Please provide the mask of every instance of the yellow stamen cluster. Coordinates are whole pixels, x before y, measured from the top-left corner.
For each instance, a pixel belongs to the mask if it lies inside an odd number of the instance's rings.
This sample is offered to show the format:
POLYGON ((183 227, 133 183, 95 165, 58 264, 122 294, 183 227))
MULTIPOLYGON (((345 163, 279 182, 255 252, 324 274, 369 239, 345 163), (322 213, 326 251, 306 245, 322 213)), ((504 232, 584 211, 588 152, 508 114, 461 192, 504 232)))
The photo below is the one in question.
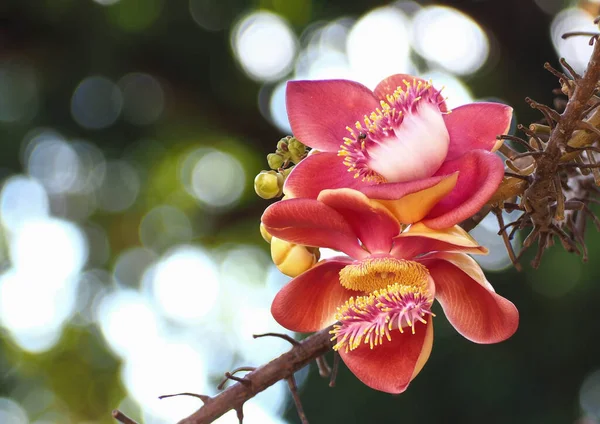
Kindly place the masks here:
POLYGON ((399 281, 404 285, 409 286, 417 285, 421 286, 426 284, 428 280, 429 274, 426 267, 421 264, 416 262, 386 257, 387 258, 369 258, 349 265, 343 268, 339 273, 341 285, 347 289, 365 292, 369 293, 374 291, 383 289, 399 281))

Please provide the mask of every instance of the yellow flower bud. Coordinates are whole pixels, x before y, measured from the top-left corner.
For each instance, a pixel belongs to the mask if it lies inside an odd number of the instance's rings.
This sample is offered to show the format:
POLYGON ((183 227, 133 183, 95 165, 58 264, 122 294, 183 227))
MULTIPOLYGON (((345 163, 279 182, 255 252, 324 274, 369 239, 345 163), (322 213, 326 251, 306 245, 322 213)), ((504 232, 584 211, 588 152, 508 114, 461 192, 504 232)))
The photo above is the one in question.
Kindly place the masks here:
POLYGON ((291 160, 296 163, 303 159, 306 153, 306 146, 296 139, 292 138, 288 143, 288 149, 291 156, 291 160))
POLYGON ((262 198, 267 199, 271 199, 276 197, 282 194, 282 189, 284 180, 284 176, 274 171, 261 171, 256 177, 254 183, 254 187, 257 194, 262 198))
POLYGON ((291 277, 295 277, 308 270, 314 266, 318 262, 320 255, 318 248, 313 248, 295 244, 282 240, 276 237, 272 237, 271 242, 271 254, 273 261, 279 270, 284 274, 291 277))
POLYGON ((288 143, 291 138, 292 140, 292 136, 287 136, 280 139, 277 144, 277 149, 278 153, 281 152, 288 152, 288 143))
POLYGON ((270 168, 274 170, 281 168, 284 162, 284 158, 279 154, 275 153, 272 153, 267 155, 267 160, 270 168))
POLYGON ((265 241, 268 243, 271 243, 272 237, 272 236, 267 230, 263 223, 261 221, 260 226, 260 233, 265 241))

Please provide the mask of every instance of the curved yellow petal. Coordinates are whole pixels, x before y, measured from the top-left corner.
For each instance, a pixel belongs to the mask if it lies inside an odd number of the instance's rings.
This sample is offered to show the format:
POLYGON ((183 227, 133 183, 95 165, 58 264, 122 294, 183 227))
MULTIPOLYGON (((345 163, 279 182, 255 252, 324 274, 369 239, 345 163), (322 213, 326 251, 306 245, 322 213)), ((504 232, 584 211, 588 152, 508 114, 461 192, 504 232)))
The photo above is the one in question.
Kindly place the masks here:
POLYGON ((376 200, 383 205, 401 222, 405 224, 411 224, 422 220, 431 210, 436 204, 453 190, 458 180, 458 173, 456 172, 443 179, 437 184, 429 188, 413 193, 407 195, 399 199, 391 200, 376 200))

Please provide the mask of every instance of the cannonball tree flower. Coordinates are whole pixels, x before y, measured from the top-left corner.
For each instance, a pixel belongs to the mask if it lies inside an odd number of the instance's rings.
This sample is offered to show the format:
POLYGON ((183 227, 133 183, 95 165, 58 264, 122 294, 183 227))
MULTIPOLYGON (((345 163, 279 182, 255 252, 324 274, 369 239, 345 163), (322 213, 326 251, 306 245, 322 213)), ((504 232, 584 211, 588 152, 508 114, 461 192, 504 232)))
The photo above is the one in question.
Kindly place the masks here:
POLYGON ((402 226, 387 208, 354 189, 322 190, 317 199, 297 198, 280 201, 267 208, 262 217, 262 223, 270 234, 286 241, 308 246, 332 248, 341 252, 340 256, 323 260, 294 278, 278 292, 270 308, 274 317, 283 327, 300 332, 314 332, 335 324, 331 333, 337 350, 348 367, 361 381, 372 388, 389 393, 402 393, 428 360, 432 346, 433 327, 431 307, 435 298, 440 303, 449 321, 460 334, 475 343, 495 343, 505 340, 516 331, 518 324, 518 311, 512 303, 496 293, 485 277, 481 269, 467 253, 484 254, 488 252, 458 226, 435 231, 419 222, 402 231, 402 226))
POLYGON ((287 197, 316 198, 321 190, 346 187, 360 190, 373 199, 392 201, 397 198, 428 187, 437 193, 438 199, 423 216, 413 216, 414 222, 422 220, 430 228, 447 228, 471 216, 483 206, 496 190, 502 179, 504 171, 502 160, 493 153, 502 144, 495 136, 508 132, 513 108, 499 103, 471 103, 448 111, 441 93, 428 82, 410 75, 398 74, 386 78, 372 91, 359 83, 346 80, 292 81, 287 84, 286 104, 289 120, 293 133, 301 142, 317 151, 300 162, 285 181, 284 192, 287 197), (443 177, 454 175, 453 179, 437 187, 443 177))

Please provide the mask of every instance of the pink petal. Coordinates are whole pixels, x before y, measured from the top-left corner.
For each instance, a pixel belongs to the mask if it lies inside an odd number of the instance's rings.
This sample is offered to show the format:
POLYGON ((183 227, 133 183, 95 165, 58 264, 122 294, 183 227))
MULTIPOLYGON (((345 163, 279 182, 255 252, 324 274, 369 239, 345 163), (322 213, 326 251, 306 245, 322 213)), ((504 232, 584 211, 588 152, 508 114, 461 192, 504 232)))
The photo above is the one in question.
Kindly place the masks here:
MULTIPOLYGON (((387 101, 387 96, 390 95, 399 87, 405 88, 406 85, 404 81, 412 83, 414 79, 417 83, 420 81, 426 83, 427 81, 421 78, 406 74, 396 74, 386 78, 379 83, 375 89, 374 93, 377 98, 381 100, 387 101)), ((440 104, 440 109, 443 113, 447 111, 447 107, 445 103, 444 99, 442 95, 439 96, 440 104)))
POLYGON ((459 223, 475 214, 488 201, 498 188, 504 174, 504 166, 500 157, 495 154, 480 150, 473 150, 454 160, 445 162, 435 175, 447 175, 459 171, 459 178, 453 191, 434 206, 423 221, 425 225, 433 229, 447 228, 459 223))
POLYGON ((376 185, 363 187, 359 190, 370 198, 375 200, 387 207, 397 220, 405 224, 417 222, 424 218, 438 202, 450 193, 454 188, 457 182, 458 177, 458 173, 450 175, 433 177, 419 180, 402 183, 384 183, 376 185))
POLYGON ((352 226, 345 220, 343 216, 330 207, 313 199, 290 199, 277 202, 269 206, 265 211, 261 219, 266 229, 271 235, 290 242, 307 246, 332 248, 343 252, 354 258, 360 259, 365 257, 369 254, 360 247, 357 236, 354 232, 352 226))
POLYGON ((450 136, 450 142, 447 160, 452 160, 458 158, 468 151, 479 149, 493 151, 498 148, 500 144, 496 138, 497 135, 506 134, 510 126, 512 115, 512 107, 503 104, 497 103, 480 102, 464 105, 452 110, 452 112, 443 116, 450 136))
POLYGON ((329 152, 337 152, 343 142, 343 138, 349 136, 349 132, 346 127, 354 128, 355 123, 363 120, 364 116, 372 113, 376 108, 380 107, 379 102, 368 88, 359 83, 346 80, 325 80, 321 81, 291 81, 287 83, 286 100, 287 113, 294 136, 306 145, 319 150, 329 152))
POLYGON ((348 167, 343 164, 343 160, 334 153, 320 152, 310 155, 304 159, 295 167, 287 178, 284 185, 284 192, 287 197, 317 198, 320 192, 325 189, 346 188, 358 188, 367 186, 369 183, 363 181, 359 178, 355 178, 353 173, 348 172, 348 167))
POLYGON ((271 306, 272 315, 279 324, 290 330, 300 332, 313 332, 324 328, 334 323, 337 308, 345 303, 350 297, 360 295, 361 293, 346 289, 339 283, 339 271, 352 261, 348 259, 337 258, 322 261, 314 267, 293 279, 278 292, 271 306))
POLYGON ((484 344, 495 343, 505 340, 514 334, 518 326, 519 314, 514 304, 494 292, 477 263, 467 255, 459 253, 436 253, 418 260, 427 266, 436 286, 436 297, 440 303, 449 321, 461 335, 474 342, 484 344))
POLYGON ((421 370, 428 358, 431 351, 433 340, 433 321, 429 318, 427 326, 417 322, 415 335, 408 331, 401 333, 397 330, 393 330, 391 341, 384 340, 383 344, 371 349, 367 343, 354 350, 346 352, 344 348, 339 350, 341 358, 357 378, 371 388, 385 392, 395 394, 404 392, 412 380, 421 370))
POLYGON ((437 251, 460 252, 474 254, 487 254, 488 250, 484 247, 479 245, 471 236, 460 227, 456 226, 440 230, 433 230, 429 228, 422 223, 418 223, 411 225, 408 231, 405 231, 394 239, 394 246, 391 252, 392 256, 403 259, 412 259, 421 254, 437 251))
POLYGON ((392 245, 393 238, 400 233, 400 224, 388 210, 382 205, 370 199, 359 191, 348 189, 337 189, 335 190, 325 190, 319 195, 318 200, 334 209, 343 216, 353 229, 370 253, 389 253, 392 245))

